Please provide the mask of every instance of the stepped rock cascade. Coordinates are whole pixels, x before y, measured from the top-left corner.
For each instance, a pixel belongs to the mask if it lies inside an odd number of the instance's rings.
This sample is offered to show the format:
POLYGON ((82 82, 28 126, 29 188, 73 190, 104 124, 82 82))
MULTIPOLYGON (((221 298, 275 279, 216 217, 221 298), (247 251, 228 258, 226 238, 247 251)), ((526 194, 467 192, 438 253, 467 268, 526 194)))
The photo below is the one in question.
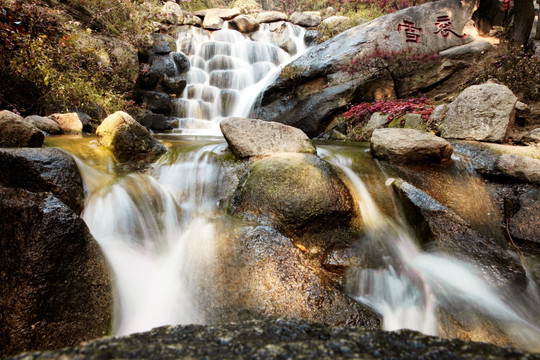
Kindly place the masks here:
POLYGON ((173 101, 173 117, 179 121, 175 132, 187 135, 220 135, 219 122, 224 118, 230 116, 248 117, 254 103, 264 88, 279 75, 279 69, 295 57, 303 53, 306 49, 303 39, 305 32, 304 28, 285 22, 263 23, 258 31, 248 35, 229 29, 227 22, 222 30, 211 32, 193 26, 181 27, 177 33, 177 47, 190 58, 191 67, 187 75, 187 85, 182 95, 173 101))

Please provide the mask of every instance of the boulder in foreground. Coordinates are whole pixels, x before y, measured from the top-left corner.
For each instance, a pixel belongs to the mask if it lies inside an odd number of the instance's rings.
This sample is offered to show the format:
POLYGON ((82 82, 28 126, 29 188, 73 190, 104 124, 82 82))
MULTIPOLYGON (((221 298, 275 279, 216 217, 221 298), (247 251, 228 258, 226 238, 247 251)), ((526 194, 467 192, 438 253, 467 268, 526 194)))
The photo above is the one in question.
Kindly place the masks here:
POLYGON ((166 151, 166 147, 153 137, 144 126, 141 125, 128 114, 124 112, 119 111, 106 118, 96 131, 99 143, 111 150, 117 159, 122 162, 128 162, 138 164, 146 164, 151 162, 166 151))
POLYGON ((412 129, 391 128, 375 129, 371 138, 371 153, 373 157, 380 158, 391 162, 402 163, 442 163, 450 160, 453 150, 451 144, 446 140, 426 132, 412 129))
POLYGON ((269 122, 255 119, 237 118, 227 118, 220 123, 221 130, 231 150, 236 157, 241 158, 247 158, 253 156, 266 156, 282 152, 289 152, 315 154, 316 150, 311 141, 306 134, 297 128, 274 122, 269 122))

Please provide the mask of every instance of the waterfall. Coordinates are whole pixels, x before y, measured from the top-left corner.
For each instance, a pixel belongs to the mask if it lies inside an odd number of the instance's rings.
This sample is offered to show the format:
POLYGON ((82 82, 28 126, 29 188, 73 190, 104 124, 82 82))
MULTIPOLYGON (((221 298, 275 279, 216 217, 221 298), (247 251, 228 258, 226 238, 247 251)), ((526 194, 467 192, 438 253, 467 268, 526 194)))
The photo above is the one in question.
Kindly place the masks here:
POLYGON ((155 167, 153 176, 142 174, 131 174, 114 181, 106 174, 79 163, 86 184, 93 186, 87 199, 83 217, 92 233, 103 249, 114 273, 117 295, 114 334, 121 335, 147 330, 155 326, 179 323, 205 323, 197 297, 198 287, 201 279, 211 274, 215 260, 215 227, 210 218, 216 209, 220 167, 213 158, 225 149, 225 144, 203 146, 197 150, 180 156, 170 162, 165 158, 155 167))
MULTIPOLYGON (((348 286, 352 297, 370 307, 382 315, 384 330, 395 330, 405 328, 420 331, 426 334, 440 335, 440 325, 437 320, 437 310, 441 309, 450 313, 467 309, 472 309, 498 329, 514 344, 534 351, 538 350, 537 340, 540 336, 540 327, 536 323, 538 299, 533 297, 533 304, 526 303, 532 297, 525 294, 501 294, 491 288, 487 281, 470 265, 444 254, 430 253, 422 251, 404 225, 395 222, 380 212, 371 195, 362 180, 351 168, 351 159, 319 148, 319 154, 341 169, 351 182, 356 193, 362 218, 366 229, 366 240, 375 243, 376 253, 369 255, 383 258, 386 267, 378 269, 354 269, 349 273, 348 286), (505 299, 512 298, 512 303, 508 303, 505 299)), ((387 186, 395 180, 388 178, 387 186)))
POLYGON ((187 74, 187 85, 181 97, 173 100, 173 115, 178 123, 175 132, 186 135, 221 135, 219 123, 223 118, 231 116, 249 117, 253 105, 262 91, 278 76, 282 66, 307 50, 303 40, 305 29, 285 22, 263 23, 258 31, 250 35, 245 35, 235 30, 229 29, 226 22, 222 30, 211 32, 195 27, 183 27, 177 34, 177 47, 190 58, 191 68, 187 74))

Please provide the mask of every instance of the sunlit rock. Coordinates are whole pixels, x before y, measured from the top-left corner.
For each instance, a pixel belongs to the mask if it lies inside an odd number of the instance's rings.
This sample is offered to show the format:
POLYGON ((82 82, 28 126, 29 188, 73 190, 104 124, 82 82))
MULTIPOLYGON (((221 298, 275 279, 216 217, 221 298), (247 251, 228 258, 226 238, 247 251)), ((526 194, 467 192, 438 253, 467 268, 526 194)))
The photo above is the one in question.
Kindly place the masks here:
POLYGON ((321 23, 321 19, 320 12, 309 11, 307 12, 294 12, 290 17, 289 21, 294 24, 305 27, 313 27, 317 26, 321 23))
POLYGON ((515 117, 515 106, 518 99, 507 86, 491 83, 486 83, 481 85, 475 85, 465 89, 449 107, 441 132, 441 136, 445 138, 470 139, 484 141, 502 142, 506 140, 509 126, 513 125, 515 117))
POLYGON ((316 156, 308 154, 286 153, 265 158, 254 163, 245 177, 241 182, 234 197, 232 209, 234 213, 246 219, 265 224, 271 224, 288 235, 302 235, 307 232, 311 233, 347 225, 355 213, 355 204, 348 189, 331 166, 316 156))
POLYGON ((49 192, 34 193, 21 189, 0 187, 0 258, 0 306, 2 313, 0 324, 0 337, 2 341, 0 356, 13 355, 21 351, 55 349, 73 345, 108 334, 113 312, 111 277, 106 260, 83 220, 49 192))
POLYGON ((99 143, 111 150, 117 159, 122 162, 127 162, 139 164, 143 164, 151 162, 167 150, 165 146, 151 136, 147 129, 137 122, 127 113, 119 111, 111 115, 105 119, 96 131, 99 143))
POLYGON ((262 12, 257 15, 257 19, 259 23, 267 23, 279 21, 287 21, 288 17, 286 13, 275 11, 264 11, 266 12, 262 12))
POLYGON ((371 138, 371 153, 373 157, 379 158, 393 162, 402 163, 440 163, 449 161, 453 151, 453 149, 449 142, 432 134, 417 130, 411 129, 389 128, 375 129, 371 138))
POLYGON ((0 168, 4 169, 0 174, 0 185, 8 187, 19 187, 34 192, 51 192, 74 212, 80 216, 84 206, 84 193, 83 182, 75 161, 68 155, 61 150, 54 148, 32 149, 24 148, 26 149, 0 149, 0 168))
POLYGON ((24 121, 22 117, 12 112, 3 109, 0 113, 0 147, 41 147, 44 140, 44 134, 39 130, 30 124, 24 121))
POLYGON ((246 158, 254 156, 265 156, 283 152, 289 152, 315 154, 316 150, 309 138, 299 129, 278 123, 264 121, 255 119, 235 118, 227 118, 220 123, 221 130, 228 144, 231 151, 239 158, 246 158))
POLYGON ((167 22, 174 25, 175 24, 182 24, 183 22, 184 17, 182 9, 180 5, 173 1, 167 1, 163 6, 161 10, 162 15, 164 15, 167 22))
POLYGON ((70 113, 56 113, 49 116, 52 120, 58 123, 64 134, 77 134, 81 133, 83 129, 83 125, 81 120, 76 112, 70 113))

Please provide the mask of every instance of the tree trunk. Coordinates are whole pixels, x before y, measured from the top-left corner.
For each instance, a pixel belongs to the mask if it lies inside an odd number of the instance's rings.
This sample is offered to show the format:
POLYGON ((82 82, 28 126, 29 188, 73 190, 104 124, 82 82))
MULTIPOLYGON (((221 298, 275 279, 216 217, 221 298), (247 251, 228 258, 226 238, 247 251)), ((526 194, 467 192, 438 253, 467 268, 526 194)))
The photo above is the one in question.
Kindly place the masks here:
POLYGON ((513 25, 511 31, 511 39, 515 46, 526 46, 528 42, 534 20, 535 13, 534 9, 533 0, 514 0, 514 18, 513 25))

